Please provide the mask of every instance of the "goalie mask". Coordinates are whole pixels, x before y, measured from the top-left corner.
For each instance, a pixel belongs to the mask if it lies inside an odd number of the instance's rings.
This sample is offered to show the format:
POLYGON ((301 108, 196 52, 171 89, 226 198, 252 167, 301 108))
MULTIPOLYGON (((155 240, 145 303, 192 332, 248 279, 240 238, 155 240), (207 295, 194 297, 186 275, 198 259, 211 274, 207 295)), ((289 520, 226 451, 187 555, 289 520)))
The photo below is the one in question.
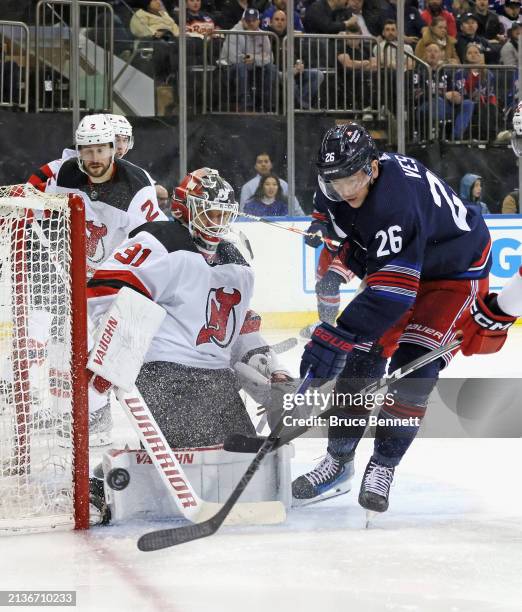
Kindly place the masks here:
POLYGON ((520 102, 517 107, 513 116, 513 129, 511 137, 511 143, 513 151, 517 157, 522 157, 522 102, 520 102))
POLYGON ((187 225, 192 236, 206 251, 214 251, 222 237, 229 233, 231 224, 236 220, 239 208, 231 185, 220 176, 217 170, 202 168, 187 175, 175 190, 172 206, 172 213, 175 218, 187 225))
POLYGON ((112 126, 106 115, 100 114, 88 115, 81 120, 77 128, 75 135, 75 142, 77 154, 77 160, 80 170, 92 177, 98 177, 103 175, 113 163, 115 154, 115 134, 112 126))

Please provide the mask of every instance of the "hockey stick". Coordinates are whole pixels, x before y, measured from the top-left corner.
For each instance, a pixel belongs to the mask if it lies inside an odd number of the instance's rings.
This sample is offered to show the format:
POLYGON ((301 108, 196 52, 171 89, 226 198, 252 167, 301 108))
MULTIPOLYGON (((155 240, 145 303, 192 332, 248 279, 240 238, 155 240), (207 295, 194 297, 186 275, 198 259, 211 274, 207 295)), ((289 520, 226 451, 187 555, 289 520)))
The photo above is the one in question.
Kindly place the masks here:
MULTIPOLYGON (((115 393, 117 398, 159 474, 177 507, 185 518, 194 523, 204 522, 222 509, 222 504, 202 500, 193 489, 174 453, 167 442, 138 389, 135 387, 130 393, 116 388, 115 393)), ((278 501, 265 502, 245 503, 238 504, 230 514, 225 515, 228 524, 271 524, 283 522, 286 517, 286 512, 282 503, 278 501)))
MULTIPOLYGON (((451 342, 431 351, 396 370, 388 376, 385 376, 362 389, 359 393, 361 396, 373 394, 379 390, 385 387, 443 356, 455 350, 461 343, 461 339, 456 339, 451 342)), ((224 449, 233 452, 255 453, 261 446, 265 439, 251 437, 240 434, 233 434, 225 440, 224 449)), ((271 450, 275 450, 305 433, 311 428, 307 426, 299 426, 282 433, 274 445, 271 450)), ((322 419, 326 418, 330 416, 340 408, 332 407, 320 413, 322 419)))
MULTIPOLYGON (((277 441, 277 437, 284 426, 286 414, 283 414, 272 432, 264 442, 241 479, 219 511, 206 520, 198 524, 160 530, 145 534, 139 538, 137 545, 140 550, 145 552, 158 550, 212 535, 216 532, 234 510, 237 501, 258 469, 265 456, 272 450, 277 441)), ((295 394, 304 393, 312 382, 312 375, 308 372, 297 389, 295 394)))
POLYGON ((281 354, 290 350, 297 346, 298 342, 297 338, 293 337, 286 338, 287 339, 274 344, 270 345, 270 348, 277 354, 281 354))
POLYGON ((269 220, 269 219, 245 213, 240 211, 237 215, 267 224, 273 227, 292 232, 299 234, 303 236, 315 237, 319 237, 321 241, 331 247, 337 248, 341 246, 341 242, 333 239, 326 238, 320 235, 320 233, 312 233, 301 230, 294 227, 287 227, 277 222, 269 220))

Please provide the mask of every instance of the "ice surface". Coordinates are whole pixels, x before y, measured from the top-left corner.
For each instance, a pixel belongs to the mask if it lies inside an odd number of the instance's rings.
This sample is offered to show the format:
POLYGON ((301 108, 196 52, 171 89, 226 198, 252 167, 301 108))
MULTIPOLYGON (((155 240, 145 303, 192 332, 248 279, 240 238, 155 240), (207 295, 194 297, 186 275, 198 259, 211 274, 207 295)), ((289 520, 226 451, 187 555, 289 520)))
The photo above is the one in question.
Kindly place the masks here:
MULTIPOLYGON (((288 611, 323 612, 493 612, 522 610, 522 490, 520 478, 521 440, 417 439, 397 470, 388 513, 375 519, 369 530, 364 529, 364 514, 356 501, 360 478, 371 451, 371 441, 364 439, 357 453, 354 491, 323 503, 291 511, 286 524, 274 527, 225 528, 210 538, 155 553, 140 553, 135 546, 138 535, 163 524, 137 523, 93 529, 86 533, 58 533, 0 538, 1 589, 77 589, 79 610, 126 610, 188 612, 215 610, 226 612, 288 611)), ((455 359, 447 374, 454 376, 521 377, 522 329, 515 328, 503 352, 493 356, 455 359)), ((307 470, 324 451, 324 441, 309 439, 296 442, 295 475, 307 470)), ((117 440, 133 442, 123 415, 115 411, 117 440)), ((296 373, 300 346, 281 358, 296 373)), ((296 329, 265 334, 273 343, 296 334, 296 329)))

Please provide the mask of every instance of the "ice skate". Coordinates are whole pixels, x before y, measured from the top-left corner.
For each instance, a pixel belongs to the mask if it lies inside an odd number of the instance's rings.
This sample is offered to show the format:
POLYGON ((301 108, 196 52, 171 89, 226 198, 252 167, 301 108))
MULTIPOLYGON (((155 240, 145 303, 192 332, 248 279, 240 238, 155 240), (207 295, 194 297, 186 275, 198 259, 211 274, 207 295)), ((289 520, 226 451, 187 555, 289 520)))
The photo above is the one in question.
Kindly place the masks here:
POLYGON ((353 459, 353 455, 347 459, 341 459, 327 452, 325 458, 311 471, 297 478, 292 484, 293 506, 300 506, 307 505, 347 493, 351 490, 351 483, 354 474, 353 459))
POLYGON ((361 485, 359 496, 359 504, 368 511, 366 525, 367 527, 371 519, 375 514, 384 512, 388 509, 389 501, 389 491, 393 480, 395 468, 382 465, 371 459, 366 468, 361 485))

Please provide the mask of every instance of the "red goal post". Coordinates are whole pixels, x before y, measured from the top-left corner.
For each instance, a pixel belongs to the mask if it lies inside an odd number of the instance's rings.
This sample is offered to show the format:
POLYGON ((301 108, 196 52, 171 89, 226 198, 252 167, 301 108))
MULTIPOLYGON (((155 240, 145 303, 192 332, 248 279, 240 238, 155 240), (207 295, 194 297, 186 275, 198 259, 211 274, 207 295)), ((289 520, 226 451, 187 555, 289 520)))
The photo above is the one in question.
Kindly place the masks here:
POLYGON ((85 369, 87 358, 85 216, 83 199, 77 195, 41 193, 28 184, 0 187, 0 533, 27 532, 66 527, 87 528, 89 521, 89 484, 87 383, 85 369))

